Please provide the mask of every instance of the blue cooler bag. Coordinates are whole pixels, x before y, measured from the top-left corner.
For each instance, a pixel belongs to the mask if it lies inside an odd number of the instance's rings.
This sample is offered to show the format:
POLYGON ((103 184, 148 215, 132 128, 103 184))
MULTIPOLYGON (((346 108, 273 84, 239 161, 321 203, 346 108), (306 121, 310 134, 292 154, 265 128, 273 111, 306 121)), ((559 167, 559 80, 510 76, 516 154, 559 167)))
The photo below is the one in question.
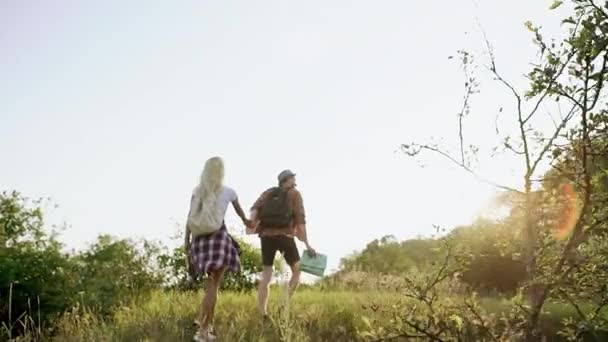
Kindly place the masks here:
POLYGON ((302 272, 308 273, 316 276, 323 277, 324 273, 327 266, 327 256, 319 253, 317 253, 315 257, 310 256, 308 252, 304 250, 301 257, 300 264, 300 268, 302 272))

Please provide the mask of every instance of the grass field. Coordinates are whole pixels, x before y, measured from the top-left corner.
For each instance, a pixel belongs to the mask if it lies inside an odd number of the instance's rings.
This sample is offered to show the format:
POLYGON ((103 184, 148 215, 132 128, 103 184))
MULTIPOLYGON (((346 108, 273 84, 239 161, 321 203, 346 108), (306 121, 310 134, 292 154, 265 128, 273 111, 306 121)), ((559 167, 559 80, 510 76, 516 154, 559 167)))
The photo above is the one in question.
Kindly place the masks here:
MULTIPOLYGON (((280 310, 286 303, 280 289, 274 288, 270 303, 272 323, 264 326, 256 309, 255 293, 238 294, 232 293, 222 293, 218 303, 215 324, 216 329, 222 341, 353 341, 362 340, 358 333, 365 328, 363 317, 367 317, 376 322, 389 324, 388 310, 402 298, 396 293, 303 290, 297 293, 285 310, 280 310)), ((195 331, 193 320, 196 316, 202 293, 156 292, 148 300, 117 310, 113 319, 103 321, 83 310, 64 317, 58 322, 54 341, 191 341, 195 331)), ((546 314, 543 320, 544 329, 548 335, 555 335, 561 320, 566 317, 574 316, 575 312, 564 305, 548 305, 546 314)), ((497 299, 482 299, 481 304, 487 311, 498 313, 507 309, 508 303, 497 299)), ((557 340, 555 336, 548 341, 557 340)))
MULTIPOLYGON (((346 292, 334 292, 322 293, 314 291, 300 291, 284 310, 279 309, 285 306, 278 289, 274 290, 269 305, 272 324, 264 326, 256 308, 256 298, 254 293, 243 294, 221 293, 216 309, 215 327, 223 341, 346 341, 357 340, 357 331, 363 327, 361 317, 365 312, 364 304, 372 302, 386 302, 390 301, 386 295, 378 294, 358 294, 346 292)), ((191 341, 195 330, 192 324, 197 312, 202 293, 165 293, 157 292, 149 300, 136 307, 126 307, 118 310, 112 322, 102 322, 85 313, 66 317, 59 322, 57 341, 82 341, 86 340, 107 341, 191 341)))

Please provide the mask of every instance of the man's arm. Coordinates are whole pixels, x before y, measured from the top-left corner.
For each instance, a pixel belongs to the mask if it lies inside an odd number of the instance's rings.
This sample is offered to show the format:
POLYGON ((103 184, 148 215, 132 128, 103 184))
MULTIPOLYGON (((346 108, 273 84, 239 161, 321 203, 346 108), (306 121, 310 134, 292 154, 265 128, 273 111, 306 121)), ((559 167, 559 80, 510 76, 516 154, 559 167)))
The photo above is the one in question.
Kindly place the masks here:
POLYGON ((305 224, 300 224, 296 226, 296 237, 305 244, 306 248, 308 252, 312 257, 316 256, 316 252, 314 248, 309 244, 307 233, 306 224, 304 223, 305 224))
POLYGON ((308 246, 308 239, 307 235, 306 224, 300 224, 296 226, 296 236, 297 238, 308 246))
POLYGON ((296 230, 296 237, 305 244, 307 249, 312 255, 316 254, 315 250, 311 247, 308 240, 306 224, 306 216, 302 197, 299 191, 295 191, 293 206, 294 212, 294 222, 296 230))
POLYGON ((249 229, 247 231, 248 234, 255 234, 257 229, 258 219, 257 221, 259 211, 263 205, 269 192, 269 190, 268 190, 263 193, 260 196, 253 205, 250 210, 250 216, 251 225, 249 229))

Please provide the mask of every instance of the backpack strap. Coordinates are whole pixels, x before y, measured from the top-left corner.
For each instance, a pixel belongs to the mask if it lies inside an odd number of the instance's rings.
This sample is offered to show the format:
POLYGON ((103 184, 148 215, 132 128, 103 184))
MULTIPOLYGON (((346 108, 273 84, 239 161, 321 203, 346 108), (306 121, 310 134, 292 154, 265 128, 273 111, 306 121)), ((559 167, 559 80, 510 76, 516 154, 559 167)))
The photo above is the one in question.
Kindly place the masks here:
POLYGON ((265 199, 265 202, 269 200, 271 198, 278 195, 283 190, 279 187, 275 187, 268 189, 268 194, 265 199))

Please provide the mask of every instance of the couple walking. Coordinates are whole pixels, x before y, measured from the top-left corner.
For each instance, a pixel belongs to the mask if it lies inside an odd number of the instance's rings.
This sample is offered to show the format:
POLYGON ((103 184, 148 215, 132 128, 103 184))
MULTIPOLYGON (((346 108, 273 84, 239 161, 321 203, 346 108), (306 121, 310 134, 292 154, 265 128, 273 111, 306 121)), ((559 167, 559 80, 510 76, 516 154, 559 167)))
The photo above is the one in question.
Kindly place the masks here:
POLYGON ((301 271, 299 265, 300 257, 294 237, 305 243, 308 253, 314 256, 315 252, 308 242, 306 230, 305 212, 301 195, 296 188, 295 174, 288 170, 281 172, 278 176, 278 186, 265 191, 252 206, 249 219, 245 214, 239 202, 236 192, 231 188, 223 185, 224 171, 224 164, 221 158, 213 157, 206 162, 198 185, 193 191, 185 234, 185 244, 188 272, 194 275, 209 275, 198 321, 199 327, 195 340, 215 340, 212 325, 214 310, 219 288, 225 273, 230 272, 238 273, 240 269, 240 247, 228 232, 223 219, 230 203, 247 228, 249 234, 259 234, 261 241, 261 250, 263 266, 263 275, 258 287, 258 307, 264 319, 268 319, 267 306, 270 283, 272 279, 274 258, 277 251, 282 253, 292 272, 289 284, 289 296, 293 295, 299 283, 301 271))

